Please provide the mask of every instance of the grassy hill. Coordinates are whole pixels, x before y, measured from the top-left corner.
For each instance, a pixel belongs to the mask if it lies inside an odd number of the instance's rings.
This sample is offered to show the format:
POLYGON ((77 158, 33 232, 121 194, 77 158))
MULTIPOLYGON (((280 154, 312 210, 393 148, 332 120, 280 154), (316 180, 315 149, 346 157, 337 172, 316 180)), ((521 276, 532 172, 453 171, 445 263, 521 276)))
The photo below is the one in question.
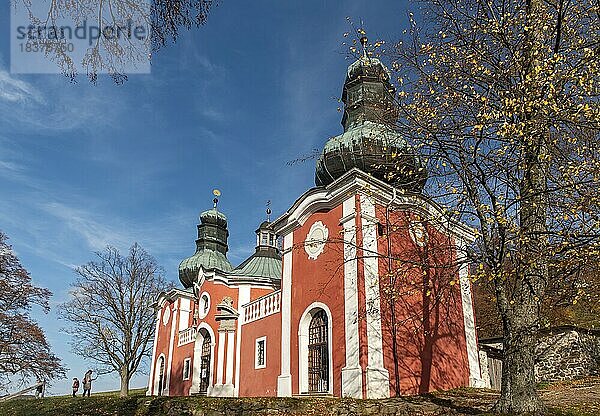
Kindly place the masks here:
MULTIPOLYGON (((129 398, 118 398, 118 392, 92 394, 90 398, 64 396, 39 399, 16 399, 0 404, 0 415, 5 416, 162 416, 273 415, 365 416, 386 415, 407 416, 422 415, 491 415, 490 410, 497 397, 497 392, 477 389, 460 389, 426 395, 380 400, 363 400, 320 398, 249 398, 233 399, 192 397, 158 398, 145 397, 143 389, 133 391, 129 398)), ((600 377, 567 383, 557 383, 545 386, 540 391, 549 408, 548 415, 565 416, 585 416, 600 415, 600 377)))

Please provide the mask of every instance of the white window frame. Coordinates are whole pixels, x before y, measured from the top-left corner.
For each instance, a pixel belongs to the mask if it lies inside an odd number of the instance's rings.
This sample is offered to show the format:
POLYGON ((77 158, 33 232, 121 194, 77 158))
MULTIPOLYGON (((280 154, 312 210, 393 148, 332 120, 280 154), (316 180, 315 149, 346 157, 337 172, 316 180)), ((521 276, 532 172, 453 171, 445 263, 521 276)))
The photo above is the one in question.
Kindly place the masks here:
POLYGON ((255 369, 261 369, 266 368, 267 358, 267 336, 263 336, 258 338, 255 341, 255 369), (258 358, 259 344, 261 342, 263 342, 263 349, 264 347, 263 356, 263 364, 259 365, 258 360, 259 356, 258 358))
POLYGON ((184 359, 184 362, 182 370, 182 378, 185 382, 185 380, 190 380, 192 371, 191 362, 191 357, 188 357, 184 359), (186 362, 187 364, 188 371, 187 378, 185 372, 186 366, 186 362))
POLYGON ((204 292, 200 295, 199 299, 200 299, 198 303, 198 315, 199 319, 203 319, 210 313, 211 301, 210 295, 208 292, 204 292), (208 306, 206 312, 204 312, 203 303, 202 305, 202 300, 205 296, 208 300, 207 304, 208 306))
POLYGON ((334 388, 333 370, 334 366, 333 361, 333 339, 332 335, 333 319, 330 309, 326 304, 319 302, 314 302, 306 308, 301 317, 299 323, 298 336, 299 372, 298 376, 300 393, 308 393, 308 363, 309 351, 308 347, 309 339, 309 329, 312 318, 320 309, 324 310, 328 319, 328 332, 327 336, 328 342, 329 387, 328 394, 333 394, 334 388))

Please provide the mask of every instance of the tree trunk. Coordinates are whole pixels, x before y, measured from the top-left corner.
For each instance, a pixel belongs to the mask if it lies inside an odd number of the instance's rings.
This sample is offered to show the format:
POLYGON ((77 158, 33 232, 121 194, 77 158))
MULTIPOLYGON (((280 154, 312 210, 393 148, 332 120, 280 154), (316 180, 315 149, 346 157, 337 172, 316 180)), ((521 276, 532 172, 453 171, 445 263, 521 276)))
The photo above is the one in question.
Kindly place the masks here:
POLYGON ((536 141, 523 143, 525 165, 524 176, 520 185, 521 203, 519 215, 520 225, 516 268, 512 271, 515 279, 505 279, 497 289, 502 291, 499 307, 503 322, 504 350, 501 397, 496 407, 497 411, 508 414, 543 414, 544 406, 536 391, 535 370, 535 349, 539 327, 540 303, 546 289, 548 278, 547 251, 548 243, 546 234, 548 201, 547 188, 548 165, 544 160, 546 149, 544 136, 539 136, 536 141))
POLYGON ((127 397, 129 392, 129 387, 130 375, 127 367, 121 369, 120 374, 120 397, 127 397))
POLYGON ((543 414, 544 406, 536 391, 535 370, 535 350, 537 334, 537 308, 535 304, 523 302, 503 317, 504 346, 504 356, 502 370, 501 396, 495 410, 504 414, 543 414))

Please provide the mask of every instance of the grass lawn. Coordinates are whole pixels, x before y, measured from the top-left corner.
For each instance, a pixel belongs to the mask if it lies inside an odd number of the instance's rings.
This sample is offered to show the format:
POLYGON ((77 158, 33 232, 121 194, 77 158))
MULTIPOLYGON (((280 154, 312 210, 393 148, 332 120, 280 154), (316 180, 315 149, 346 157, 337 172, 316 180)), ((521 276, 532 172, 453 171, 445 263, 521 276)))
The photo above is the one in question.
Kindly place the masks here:
MULTIPOLYGON (((388 415, 406 416, 477 415, 492 415, 489 410, 498 397, 498 392, 479 389, 463 388, 449 391, 417 396, 411 396, 395 399, 373 400, 337 399, 327 398, 250 398, 156 397, 145 397, 145 389, 132 390, 128 398, 119 398, 119 392, 94 393, 90 398, 64 396, 49 397, 42 399, 21 398, 0 403, 0 416, 164 416, 275 415, 363 416, 388 415)), ((549 409, 548 415, 557 416, 600 416, 600 377, 587 379, 566 383, 557 383, 541 386, 540 392, 549 409)))

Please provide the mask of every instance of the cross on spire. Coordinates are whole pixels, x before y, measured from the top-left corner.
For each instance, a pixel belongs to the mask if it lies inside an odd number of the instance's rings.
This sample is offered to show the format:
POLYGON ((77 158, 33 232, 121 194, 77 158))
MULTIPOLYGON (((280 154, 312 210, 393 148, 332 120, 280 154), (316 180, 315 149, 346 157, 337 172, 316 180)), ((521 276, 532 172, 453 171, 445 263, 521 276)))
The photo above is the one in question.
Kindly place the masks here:
POLYGON ((266 211, 267 217, 267 221, 270 222, 271 220, 271 216, 272 212, 270 208, 271 204, 271 200, 267 200, 266 204, 267 208, 266 211))
POLYGON ((364 30, 361 29, 361 33, 363 33, 363 35, 360 39, 360 42, 362 46, 362 58, 366 60, 367 59, 368 59, 367 49, 368 39, 364 33, 365 33, 364 30))

